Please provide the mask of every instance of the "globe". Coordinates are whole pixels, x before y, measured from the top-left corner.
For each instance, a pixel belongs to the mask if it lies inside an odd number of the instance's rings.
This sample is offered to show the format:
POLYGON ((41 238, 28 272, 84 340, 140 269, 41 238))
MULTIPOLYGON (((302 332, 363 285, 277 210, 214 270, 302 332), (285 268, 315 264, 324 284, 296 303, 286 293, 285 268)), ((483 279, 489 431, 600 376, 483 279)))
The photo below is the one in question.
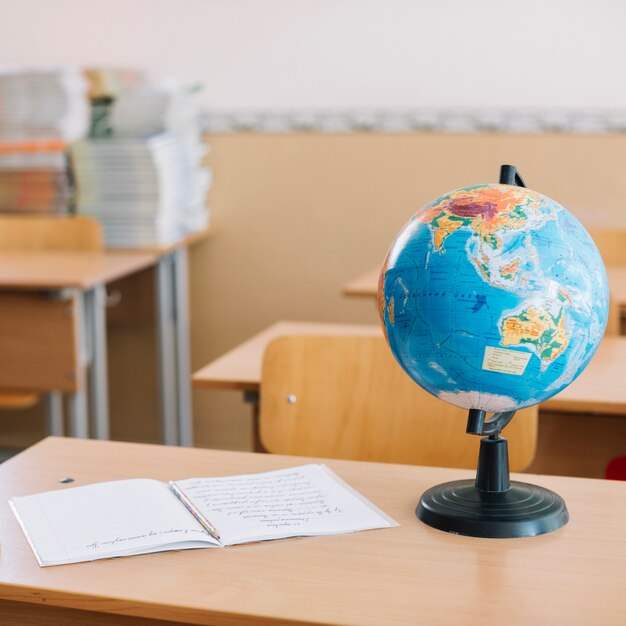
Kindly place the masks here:
POLYGON ((605 268, 593 240, 576 218, 554 200, 524 187, 501 184, 484 184, 461 188, 441 196, 416 213, 402 229, 387 254, 379 279, 378 308, 385 334, 395 358, 413 380, 431 394, 458 407, 494 412, 511 411, 537 404, 558 393, 580 374, 594 354, 604 333, 608 315, 608 288, 605 268))

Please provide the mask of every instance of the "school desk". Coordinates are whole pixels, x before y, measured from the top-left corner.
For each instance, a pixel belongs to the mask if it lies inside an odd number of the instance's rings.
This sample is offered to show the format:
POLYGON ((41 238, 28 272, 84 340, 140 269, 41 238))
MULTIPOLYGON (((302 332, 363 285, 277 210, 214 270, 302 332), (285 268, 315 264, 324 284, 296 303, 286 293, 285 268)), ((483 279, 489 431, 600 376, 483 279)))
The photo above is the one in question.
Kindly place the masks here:
POLYGON ((39 624, 163 626, 182 623, 221 626, 247 625, 410 626, 509 624, 551 624, 621 626, 626 620, 623 565, 626 558, 626 483, 562 477, 523 475, 515 478, 540 484, 559 493, 567 504, 571 522, 554 533, 526 539, 479 539, 444 533, 418 522, 413 512, 422 491, 438 483, 473 476, 468 470, 346 461, 74 439, 49 438, 0 465, 0 614, 2 622, 16 626, 39 624), (9 497, 60 488, 59 478, 72 477, 75 485, 145 476, 161 480, 261 472, 312 462, 324 462, 348 483, 400 523, 398 527, 325 537, 296 538, 215 549, 186 550, 40 568, 7 503, 9 497))
MULTIPOLYGON (((376 298, 377 294, 380 269, 375 268, 357 276, 344 285, 342 292, 344 295, 353 297, 376 298)), ((626 307, 626 266, 610 264, 606 267, 611 296, 622 309, 626 307)))
MULTIPOLYGON (((0 253, 0 291, 45 291, 66 296, 71 291, 84 305, 79 313, 83 329, 79 335, 82 353, 92 356, 92 365, 89 369, 89 379, 94 407, 94 437, 109 438, 108 412, 105 304, 106 297, 104 285, 118 279, 127 277, 147 267, 155 267, 154 303, 157 325, 157 369, 160 417, 164 444, 189 446, 193 444, 189 343, 188 247, 205 239, 213 232, 208 227, 170 244, 139 249, 109 249, 97 252, 46 252, 0 253)), ((77 436, 88 436, 87 403, 83 393, 69 395, 71 433, 77 436)), ((50 433, 62 433, 62 403, 60 394, 52 393, 47 396, 50 433)))
MULTIPOLYGON (((230 389, 244 391, 247 402, 258 402, 263 354, 268 343, 276 337, 291 334, 382 334, 381 328, 377 325, 337 324, 280 321, 195 372, 192 377, 193 386, 197 388, 230 389)), ((588 413, 593 412, 626 415, 626 386, 623 381, 623 372, 626 367, 626 337, 608 336, 603 339, 597 352, 591 362, 578 379, 554 397, 543 403, 541 407, 551 411, 588 413)))
MULTIPOLYGON (((68 310, 76 319, 77 330, 75 336, 79 358, 77 363, 84 368, 89 361, 88 377, 94 420, 94 437, 108 438, 109 432, 105 305, 106 301, 105 284, 139 271, 155 263, 155 256, 149 253, 129 254, 110 252, 39 252, 29 251, 25 252, 0 252, 0 296, 8 297, 15 292, 43 292, 40 298, 34 298, 30 301, 35 309, 42 298, 55 298, 68 303, 68 310)), ((69 398, 71 434, 78 437, 85 437, 89 435, 87 400, 84 389, 77 389, 69 398)), ((62 432, 62 408, 61 395, 52 391, 48 407, 51 433, 62 432)), ((47 321, 34 313, 33 318, 43 325, 47 321)), ((3 362, 3 368, 11 368, 11 363, 3 362)), ((76 376, 85 377, 84 372, 74 372, 76 376)), ((45 368, 45 363, 37 365, 45 368)))

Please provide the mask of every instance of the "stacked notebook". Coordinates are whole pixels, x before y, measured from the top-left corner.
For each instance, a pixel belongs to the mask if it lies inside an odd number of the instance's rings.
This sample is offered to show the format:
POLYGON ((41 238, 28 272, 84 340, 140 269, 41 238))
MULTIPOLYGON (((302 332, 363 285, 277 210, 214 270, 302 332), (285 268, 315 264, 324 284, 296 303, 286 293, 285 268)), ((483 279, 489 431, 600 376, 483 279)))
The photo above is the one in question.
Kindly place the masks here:
POLYGON ((0 212, 21 213, 67 213, 72 205, 72 191, 67 169, 67 162, 64 144, 18 143, 20 144, 0 144, 0 212))
POLYGON ((21 213, 65 213, 70 211, 72 206, 72 189, 66 153, 67 142, 84 137, 88 129, 89 105, 86 95, 86 82, 78 69, 70 67, 8 70, 0 72, 0 212, 21 213))
POLYGON ((177 135, 170 132, 162 132, 145 138, 121 138, 93 139, 75 143, 70 150, 77 187, 77 209, 79 213, 96 217, 103 225, 106 244, 112 247, 144 247, 171 243, 183 237, 191 230, 206 227, 208 215, 204 207, 204 199, 209 181, 203 178, 206 173, 199 165, 203 148, 198 144, 195 154, 177 135), (201 218, 197 221, 193 221, 197 214, 201 218))
POLYGON ((172 243, 193 232, 208 226, 209 216, 205 203, 211 180, 210 170, 203 164, 208 148, 202 143, 200 111, 197 90, 184 90, 139 83, 122 88, 112 96, 105 124, 99 124, 91 138, 74 144, 70 150, 77 190, 77 212, 95 217, 103 224, 106 244, 111 247, 147 247, 172 243))
POLYGON ((80 70, 73 67, 8 70, 0 72, 0 141, 5 142, 42 141, 54 139, 72 141, 84 137, 88 129, 89 117, 89 103, 86 96, 87 84, 80 70))

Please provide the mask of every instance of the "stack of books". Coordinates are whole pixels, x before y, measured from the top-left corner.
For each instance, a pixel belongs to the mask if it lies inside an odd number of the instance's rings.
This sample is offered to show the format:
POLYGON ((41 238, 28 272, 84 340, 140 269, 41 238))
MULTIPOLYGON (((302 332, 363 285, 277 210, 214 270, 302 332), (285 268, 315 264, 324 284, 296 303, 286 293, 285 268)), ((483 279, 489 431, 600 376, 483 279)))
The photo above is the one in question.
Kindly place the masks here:
POLYGON ((198 90, 143 84, 138 81, 137 85, 124 87, 111 96, 111 105, 107 111, 106 124, 99 124, 89 139, 73 144, 71 154, 77 192, 76 203, 78 212, 96 217, 103 225, 106 244, 111 247, 145 247, 170 244, 192 232, 206 228, 210 219, 205 199, 211 182, 211 172, 204 162, 208 149, 201 138, 201 114, 198 90))
POLYGON ((87 134, 89 119, 89 103, 86 96, 87 84, 81 71, 73 67, 8 70, 0 71, 0 141, 7 142, 62 140, 68 142, 82 138, 87 134))
POLYGON ((186 219, 188 210, 204 202, 204 194, 199 194, 195 168, 190 161, 188 151, 179 137, 172 132, 162 132, 146 138, 123 138, 93 139, 75 143, 70 151, 77 184, 77 209, 79 213, 96 217, 103 225, 106 244, 112 247, 144 247, 171 243, 185 236, 193 226, 204 227, 207 223, 195 224, 186 219))
POLYGON ((72 188, 67 159, 67 143, 84 137, 88 129, 89 117, 89 103, 86 95, 87 83, 78 69, 70 67, 32 69, 0 71, 0 212, 23 213, 66 213, 72 210, 72 188))
POLYGON ((67 213, 72 205, 72 190, 68 173, 65 142, 34 142, 0 143, 0 212, 13 213, 67 213))

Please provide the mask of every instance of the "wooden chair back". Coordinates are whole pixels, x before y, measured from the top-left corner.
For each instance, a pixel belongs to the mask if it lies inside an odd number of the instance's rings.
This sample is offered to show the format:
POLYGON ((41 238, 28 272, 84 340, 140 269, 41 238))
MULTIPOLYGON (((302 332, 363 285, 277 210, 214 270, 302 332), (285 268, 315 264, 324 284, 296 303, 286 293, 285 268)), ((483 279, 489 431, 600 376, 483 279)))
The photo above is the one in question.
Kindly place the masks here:
MULTIPOLYGON (((263 362, 260 403, 260 437, 265 448, 273 453, 424 465, 476 468, 479 438, 465 433, 467 411, 453 406, 432 396, 412 381, 395 361, 383 337, 367 336, 294 336, 278 337, 267 346, 263 362)), ((534 457, 537 437, 537 408, 533 407, 519 412, 503 433, 509 440, 511 470, 519 471, 527 467, 534 457)))
POLYGON ((46 216, 30 215, 26 216, 0 215, 0 250, 5 251, 61 251, 66 250, 95 251, 103 248, 103 234, 101 224, 92 217, 84 216, 46 216))

